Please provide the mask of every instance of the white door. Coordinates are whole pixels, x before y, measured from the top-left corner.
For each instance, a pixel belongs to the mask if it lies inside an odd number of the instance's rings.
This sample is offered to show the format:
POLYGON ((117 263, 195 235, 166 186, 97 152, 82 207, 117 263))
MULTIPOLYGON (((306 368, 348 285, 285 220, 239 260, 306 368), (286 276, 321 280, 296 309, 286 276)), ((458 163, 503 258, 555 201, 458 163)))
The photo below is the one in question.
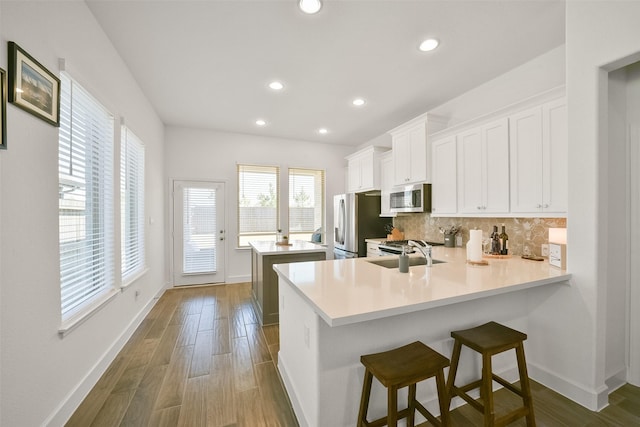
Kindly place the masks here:
POLYGON ((225 282, 224 266, 225 244, 224 215, 224 202, 225 198, 224 183, 214 182, 186 181, 174 181, 173 190, 173 278, 174 286, 225 282))

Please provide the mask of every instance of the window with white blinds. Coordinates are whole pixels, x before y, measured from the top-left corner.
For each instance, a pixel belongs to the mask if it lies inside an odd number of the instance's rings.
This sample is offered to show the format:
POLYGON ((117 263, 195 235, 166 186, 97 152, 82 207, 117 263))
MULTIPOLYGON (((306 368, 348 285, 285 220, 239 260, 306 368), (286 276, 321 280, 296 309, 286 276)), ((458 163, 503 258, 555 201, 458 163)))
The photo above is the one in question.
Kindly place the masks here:
POLYGON ((121 131, 120 186, 121 214, 121 262, 122 282, 125 284, 145 269, 145 216, 144 212, 145 160, 145 149, 141 140, 126 126, 122 126, 121 131))
POLYGON ((113 241, 114 229, 113 206, 113 166, 114 118, 101 104, 65 73, 61 73, 61 93, 59 143, 59 225, 61 300, 62 319, 66 320, 88 306, 96 299, 114 287, 114 266, 113 241))
POLYGON ((325 209, 324 194, 325 187, 324 170, 319 170, 295 168, 289 168, 289 240, 298 240, 323 242, 323 230, 325 209))
POLYGON ((272 166, 238 165, 238 247, 247 247, 250 240, 274 240, 279 222, 278 202, 279 198, 279 167, 272 166))

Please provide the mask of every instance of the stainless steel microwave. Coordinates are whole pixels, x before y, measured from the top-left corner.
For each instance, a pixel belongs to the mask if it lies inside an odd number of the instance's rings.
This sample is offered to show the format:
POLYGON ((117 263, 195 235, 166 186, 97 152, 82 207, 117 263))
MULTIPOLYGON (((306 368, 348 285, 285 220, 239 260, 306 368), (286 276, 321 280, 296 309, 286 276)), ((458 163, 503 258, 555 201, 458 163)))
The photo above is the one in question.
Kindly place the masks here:
POLYGON ((390 211, 397 213, 422 212, 431 212, 431 184, 416 184, 407 186, 395 187, 390 194, 390 211))

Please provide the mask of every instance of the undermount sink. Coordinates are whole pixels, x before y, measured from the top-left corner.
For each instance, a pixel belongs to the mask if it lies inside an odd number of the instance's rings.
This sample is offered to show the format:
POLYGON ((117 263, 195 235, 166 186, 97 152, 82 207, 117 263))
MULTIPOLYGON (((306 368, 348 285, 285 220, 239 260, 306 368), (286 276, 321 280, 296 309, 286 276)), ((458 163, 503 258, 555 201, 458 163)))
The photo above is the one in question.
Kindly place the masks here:
MULTIPOLYGON (((368 262, 387 268, 399 268, 399 258, 393 258, 395 259, 375 260, 367 260, 368 262)), ((423 257, 409 257, 409 266, 426 265, 426 259, 423 257)), ((431 264, 446 263, 444 261, 433 259, 431 264)))

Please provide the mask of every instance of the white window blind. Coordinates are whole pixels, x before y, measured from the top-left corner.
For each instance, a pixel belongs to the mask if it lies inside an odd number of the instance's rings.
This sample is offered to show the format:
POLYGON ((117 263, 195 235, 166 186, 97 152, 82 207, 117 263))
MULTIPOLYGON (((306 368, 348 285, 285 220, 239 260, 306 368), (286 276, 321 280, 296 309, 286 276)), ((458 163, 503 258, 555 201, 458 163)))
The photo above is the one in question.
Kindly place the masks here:
POLYGON ((318 242, 322 242, 325 207, 324 196, 325 185, 324 171, 320 170, 293 168, 289 168, 289 238, 310 241, 314 240, 318 242))
POLYGON ((114 281, 113 228, 113 139, 114 117, 96 100, 66 74, 61 74, 61 95, 59 141, 59 222, 61 293, 61 309, 63 321, 90 305, 93 300, 112 289, 114 281))
POLYGON ((217 193, 214 189, 207 188, 188 187, 183 189, 183 240, 184 244, 183 257, 183 274, 194 274, 213 273, 217 271, 216 241, 218 228, 216 218, 217 208, 216 210, 217 193))
POLYGON ((272 166, 238 165, 238 243, 239 247, 247 246, 250 240, 275 240, 275 236, 279 222, 278 202, 279 196, 279 167, 272 166))
POLYGON ((145 151, 144 146, 140 139, 126 126, 121 127, 120 193, 121 207, 121 256, 122 282, 125 283, 145 269, 145 216, 144 212, 145 160, 145 151))

